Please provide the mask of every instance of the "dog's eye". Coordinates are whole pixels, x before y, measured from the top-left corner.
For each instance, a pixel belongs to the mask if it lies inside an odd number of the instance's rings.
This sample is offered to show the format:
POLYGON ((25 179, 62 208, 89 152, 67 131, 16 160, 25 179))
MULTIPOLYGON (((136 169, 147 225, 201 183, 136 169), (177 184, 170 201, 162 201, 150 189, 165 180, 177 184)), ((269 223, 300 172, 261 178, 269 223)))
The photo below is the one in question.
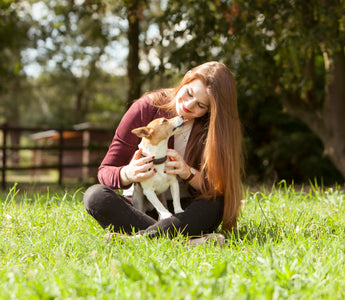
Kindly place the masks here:
POLYGON ((162 119, 161 123, 163 123, 161 124, 165 123, 169 121, 166 119, 162 119))

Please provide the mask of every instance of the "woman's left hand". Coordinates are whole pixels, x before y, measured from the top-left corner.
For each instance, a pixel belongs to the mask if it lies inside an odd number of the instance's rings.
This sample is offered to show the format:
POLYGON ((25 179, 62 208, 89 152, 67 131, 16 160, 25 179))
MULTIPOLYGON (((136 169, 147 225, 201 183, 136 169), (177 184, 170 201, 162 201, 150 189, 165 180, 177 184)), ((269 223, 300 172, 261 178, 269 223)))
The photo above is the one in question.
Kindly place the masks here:
POLYGON ((168 149, 167 152, 168 159, 165 164, 167 168, 165 169, 165 173, 168 174, 174 174, 179 175, 181 179, 185 180, 189 177, 191 173, 190 168, 188 165, 175 149, 168 149))

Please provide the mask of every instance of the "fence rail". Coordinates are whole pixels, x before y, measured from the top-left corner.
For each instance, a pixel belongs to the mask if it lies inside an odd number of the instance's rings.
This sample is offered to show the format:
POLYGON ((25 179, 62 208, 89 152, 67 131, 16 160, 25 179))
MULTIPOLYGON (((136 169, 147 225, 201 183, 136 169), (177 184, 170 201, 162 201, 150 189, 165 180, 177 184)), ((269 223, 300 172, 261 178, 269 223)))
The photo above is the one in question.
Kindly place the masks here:
POLYGON ((7 179, 8 171, 31 171, 53 169, 58 170, 58 177, 57 184, 62 185, 66 170, 74 169, 82 175, 83 179, 88 176, 96 176, 89 170, 97 168, 109 145, 113 134, 113 129, 107 128, 97 128, 84 124, 84 126, 75 126, 79 129, 74 128, 60 127, 56 128, 11 126, 3 123, 0 127, 0 132, 1 144, 0 148, 1 188, 5 189, 7 185, 7 179), (32 157, 36 158, 38 151, 41 157, 48 156, 49 153, 54 156, 55 163, 44 163, 42 158, 38 162, 33 158, 26 165, 22 163, 22 159, 18 152, 26 150, 30 152, 32 157), (11 161, 12 157, 15 152, 17 159, 15 163, 11 161), (49 141, 48 145, 42 145, 42 142, 49 141), (23 139, 27 142, 25 144, 21 143, 23 139))

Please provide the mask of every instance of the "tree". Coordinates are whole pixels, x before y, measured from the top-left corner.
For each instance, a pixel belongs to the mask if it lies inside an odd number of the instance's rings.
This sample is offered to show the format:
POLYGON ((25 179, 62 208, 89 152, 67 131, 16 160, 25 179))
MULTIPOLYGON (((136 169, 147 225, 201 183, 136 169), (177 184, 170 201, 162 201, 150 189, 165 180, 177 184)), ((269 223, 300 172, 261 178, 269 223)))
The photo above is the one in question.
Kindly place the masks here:
MULTIPOLYGON (((105 52, 105 48, 113 37, 109 32, 109 26, 103 23, 102 19, 104 18, 106 9, 102 1, 86 1, 77 5, 77 1, 39 1, 42 8, 41 25, 36 27, 35 33, 40 43, 41 47, 35 50, 41 54, 36 60, 41 64, 42 70, 42 76, 50 80, 50 85, 60 87, 60 91, 54 96, 57 107, 61 107, 61 115, 66 114, 66 117, 59 120, 66 124, 84 122, 89 110, 90 102, 94 100, 95 87, 95 83, 101 79, 103 73, 99 65, 101 59, 105 52), (73 114, 68 114, 69 110, 73 114)), ((48 86, 47 80, 44 80, 48 86)))
POLYGON ((25 81, 25 75, 23 72, 22 51, 28 47, 32 46, 35 41, 28 39, 28 34, 32 20, 26 9, 24 1, 0 1, 0 54, 1 58, 0 63, 0 121, 3 122, 15 123, 19 121, 22 110, 26 103, 22 98, 20 91, 21 85, 25 91, 28 95, 28 87, 25 81))
POLYGON ((254 82, 258 85, 265 85, 272 95, 280 100, 287 113, 303 121, 321 140, 325 149, 324 153, 329 156, 332 161, 345 178, 345 58, 344 50, 345 44, 345 2, 336 0, 326 1, 321 0, 305 1, 286 1, 252 0, 250 1, 238 1, 229 8, 229 34, 233 36, 241 56, 241 63, 247 66, 260 65, 255 71, 257 78, 254 82))
POLYGON ((286 113, 299 119, 308 126, 323 143, 325 152, 345 178, 345 96, 345 58, 344 54, 345 38, 345 2, 337 0, 288 1, 262 0, 212 1, 174 0, 168 2, 165 18, 181 25, 170 40, 182 37, 185 42, 173 52, 169 61, 182 70, 210 59, 226 62, 237 75, 240 92, 258 99, 279 99, 286 113))
POLYGON ((141 73, 139 69, 139 64, 140 60, 139 55, 139 41, 140 29, 139 25, 143 16, 143 2, 140 0, 132 0, 128 1, 124 1, 126 6, 128 26, 127 32, 129 53, 128 52, 127 65, 128 88, 127 99, 127 108, 130 106, 133 100, 139 98, 141 95, 141 73))
MULTIPOLYGON (((24 1, 15 1, 9 0, 0 2, 0 93, 0 121, 12 125, 17 125, 20 123, 22 114, 25 112, 25 108, 30 105, 30 100, 26 98, 31 92, 30 86, 26 83, 26 77, 23 72, 22 51, 28 47, 32 46, 35 41, 29 39, 28 34, 32 20, 26 8, 24 1)), ((10 139, 12 145, 18 145, 20 138, 20 131, 10 131, 10 139)), ((14 165, 19 162, 19 154, 15 150, 11 152, 11 160, 14 165)))
POLYGON ((148 37, 148 33, 154 25, 160 28, 159 19, 163 13, 161 1, 157 0, 146 1, 140 0, 123 0, 113 6, 112 11, 123 18, 127 23, 127 28, 121 28, 122 35, 126 33, 128 47, 127 66, 127 108, 131 105, 133 101, 139 98, 142 94, 142 88, 146 80, 151 88, 154 84, 154 76, 158 74, 162 75, 164 68, 163 62, 152 64, 152 60, 159 60, 158 56, 164 51, 157 43, 156 37, 152 38, 148 37), (143 71, 139 65, 144 62, 146 66, 143 71), (156 53, 156 57, 152 58, 154 52, 156 53))
POLYGON ((252 166, 260 159, 260 172, 275 171, 279 163, 281 171, 297 165, 302 169, 310 148, 316 148, 317 155, 309 158, 311 162, 320 157, 321 143, 311 137, 305 126, 295 119, 302 120, 322 141, 326 153, 344 175, 344 92, 344 3, 336 0, 287 1, 267 0, 216 0, 212 1, 188 0, 124 0, 118 1, 96 0, 63 0, 18 1, 8 0, 0 3, 0 53, 3 58, 0 62, 0 106, 1 120, 19 120, 28 124, 41 123, 55 125, 63 123, 69 125, 90 120, 108 122, 117 119, 129 105, 145 91, 170 85, 188 69, 209 60, 217 60, 226 63, 234 73, 238 83, 240 112, 253 134, 245 139, 249 146, 252 166), (127 81, 124 74, 118 77, 110 75, 114 69, 109 68, 109 57, 118 56, 118 44, 122 48, 121 53, 128 51, 127 64, 127 81), (22 68, 32 60, 40 64, 42 73, 38 79, 27 79, 22 68), (308 138, 309 148, 291 154, 289 139, 295 139, 295 145, 301 145, 308 138), (40 19, 30 14, 30 6, 40 10, 40 19), (29 54, 34 52, 38 55, 33 58, 29 54), (292 161, 287 165, 284 159, 292 161))

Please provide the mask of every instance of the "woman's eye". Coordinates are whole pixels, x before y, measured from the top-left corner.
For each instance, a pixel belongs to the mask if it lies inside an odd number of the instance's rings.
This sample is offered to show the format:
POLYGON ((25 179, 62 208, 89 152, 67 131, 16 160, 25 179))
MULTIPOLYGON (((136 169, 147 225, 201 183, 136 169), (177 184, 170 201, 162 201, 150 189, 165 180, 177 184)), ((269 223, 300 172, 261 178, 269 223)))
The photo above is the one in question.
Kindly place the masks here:
POLYGON ((204 104, 198 103, 198 106, 202 109, 206 109, 206 106, 202 105, 204 104))
POLYGON ((190 89, 187 89, 187 92, 188 96, 192 97, 192 93, 191 93, 190 89))

